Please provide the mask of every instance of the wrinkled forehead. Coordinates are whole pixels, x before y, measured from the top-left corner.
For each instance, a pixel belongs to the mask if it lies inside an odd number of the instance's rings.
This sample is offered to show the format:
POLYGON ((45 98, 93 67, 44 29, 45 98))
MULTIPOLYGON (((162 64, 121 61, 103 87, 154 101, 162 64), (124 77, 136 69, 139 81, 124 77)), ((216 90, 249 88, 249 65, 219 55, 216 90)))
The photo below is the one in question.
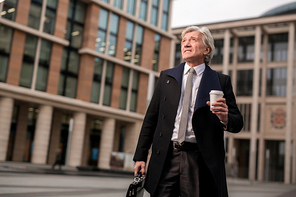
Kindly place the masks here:
POLYGON ((194 31, 191 31, 185 32, 182 38, 182 40, 187 38, 194 37, 198 37, 196 38, 202 37, 202 33, 198 31, 192 30, 194 31))

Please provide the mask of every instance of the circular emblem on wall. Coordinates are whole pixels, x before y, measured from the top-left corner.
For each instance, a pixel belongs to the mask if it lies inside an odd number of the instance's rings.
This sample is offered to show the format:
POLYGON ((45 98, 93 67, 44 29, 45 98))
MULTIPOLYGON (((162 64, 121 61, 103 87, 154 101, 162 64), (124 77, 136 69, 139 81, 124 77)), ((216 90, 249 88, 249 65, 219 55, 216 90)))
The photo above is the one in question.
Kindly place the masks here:
POLYGON ((286 114, 284 110, 279 108, 277 109, 271 113, 271 123, 275 128, 280 129, 284 128, 286 123, 286 114))

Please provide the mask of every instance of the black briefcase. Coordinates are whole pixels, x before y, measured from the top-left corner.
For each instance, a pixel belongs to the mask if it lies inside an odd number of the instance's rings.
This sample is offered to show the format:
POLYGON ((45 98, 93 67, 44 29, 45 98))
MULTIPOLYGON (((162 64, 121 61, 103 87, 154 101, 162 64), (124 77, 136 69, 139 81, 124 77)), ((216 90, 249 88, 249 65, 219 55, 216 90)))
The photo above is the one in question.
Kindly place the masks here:
POLYGON ((127 192, 126 197, 143 197, 144 191, 144 187, 145 177, 142 177, 141 172, 142 171, 139 171, 131 184, 130 184, 128 189, 127 192))

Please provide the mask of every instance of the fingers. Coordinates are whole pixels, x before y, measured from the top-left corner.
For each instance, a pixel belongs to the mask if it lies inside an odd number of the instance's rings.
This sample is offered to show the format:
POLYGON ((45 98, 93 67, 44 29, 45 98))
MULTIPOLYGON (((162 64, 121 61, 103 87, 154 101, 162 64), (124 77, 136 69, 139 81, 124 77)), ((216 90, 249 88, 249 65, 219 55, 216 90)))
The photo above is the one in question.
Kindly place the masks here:
POLYGON ((134 170, 134 176, 136 176, 139 171, 140 169, 143 177, 144 175, 145 177, 145 162, 143 161, 138 161, 135 163, 134 170))

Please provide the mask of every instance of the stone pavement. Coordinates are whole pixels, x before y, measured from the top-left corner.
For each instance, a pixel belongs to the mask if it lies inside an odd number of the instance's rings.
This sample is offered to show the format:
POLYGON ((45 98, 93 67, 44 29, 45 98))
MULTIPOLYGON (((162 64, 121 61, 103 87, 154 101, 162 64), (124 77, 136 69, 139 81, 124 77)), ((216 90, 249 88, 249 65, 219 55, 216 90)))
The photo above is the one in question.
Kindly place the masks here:
MULTIPOLYGON (((71 167, 62 167, 62 170, 52 170, 50 165, 43 165, 19 162, 0 162, 0 196, 5 197, 38 197, 42 196, 61 197, 77 196, 90 197, 124 197, 126 190, 132 179, 132 173, 121 172, 117 171, 81 171, 71 167)), ((239 179, 227 178, 228 183, 229 195, 231 197, 296 197, 296 185, 290 184, 291 185, 275 182, 251 182, 245 179, 239 179)), ((144 197, 149 197, 148 193, 144 193, 144 197)))

